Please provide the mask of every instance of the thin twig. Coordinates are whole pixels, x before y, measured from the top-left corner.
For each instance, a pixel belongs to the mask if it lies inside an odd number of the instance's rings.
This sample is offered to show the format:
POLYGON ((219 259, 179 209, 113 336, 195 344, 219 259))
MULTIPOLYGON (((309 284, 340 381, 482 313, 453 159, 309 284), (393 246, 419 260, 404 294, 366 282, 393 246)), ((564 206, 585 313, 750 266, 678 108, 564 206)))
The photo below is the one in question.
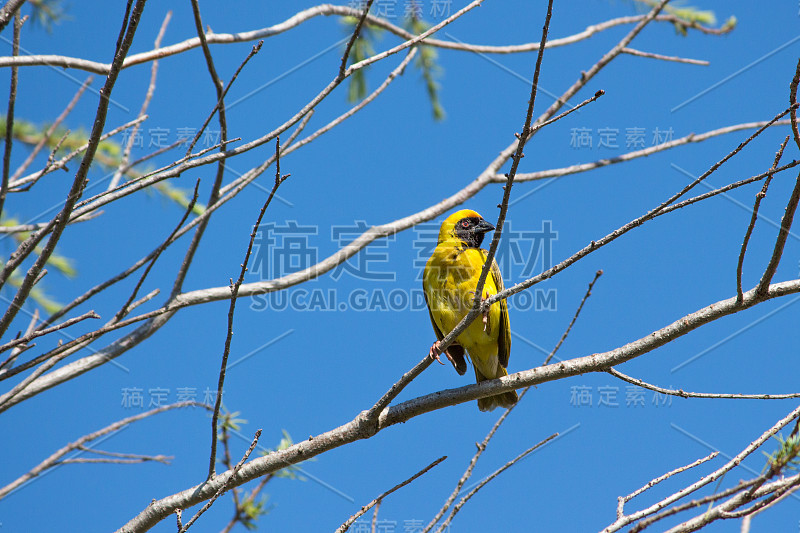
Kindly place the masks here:
MULTIPOLYGON (((104 126, 111 94, 123 61, 131 45, 145 4, 145 0, 137 0, 128 19, 127 15, 120 31, 112 69, 101 92, 103 96, 100 100, 87 149, 66 200, 63 208, 55 218, 50 238, 31 268, 27 272, 9 308, 0 319, 0 335, 5 333, 24 302, 26 301, 33 284, 46 264, 69 221, 70 216, 85 187, 89 168, 94 158, 104 126)), ((11 275, 4 268, 4 276, 11 275)))
POLYGON ((127 312, 129 313, 141 305, 149 301, 160 293, 160 288, 155 288, 149 293, 143 297, 129 304, 127 308, 127 312))
POLYGON ((589 285, 586 292, 577 309, 571 321, 554 348, 542 364, 542 366, 547 365, 552 358, 553 358, 569 334, 573 326, 578 318, 583 307, 588 298, 591 296, 591 292, 595 283, 603 274, 603 270, 598 270, 589 285))
POLYGON ((122 458, 118 459, 106 458, 73 458, 67 459, 57 462, 55 466, 71 464, 141 464, 147 462, 157 462, 168 465, 174 457, 161 455, 153 456, 144 456, 144 455, 138 458, 132 458, 126 459, 122 458))
MULTIPOLYGON (((28 346, 26 345, 21 345, 13 349, 11 353, 0 365, 0 376, 5 375, 12 366, 21 352, 35 345, 36 344, 28 346)), ((31 319, 26 330, 24 335, 29 335, 35 331, 39 318, 39 310, 37 306, 31 315, 31 319)), ((22 332, 18 332, 15 340, 19 338, 22 332)))
POLYGON ((25 344, 31 340, 65 328, 87 319, 97 319, 102 318, 93 309, 77 317, 72 318, 52 327, 43 329, 36 329, 22 337, 10 341, 0 346, 0 353, 17 346, 21 344, 25 344))
POLYGON ((798 129, 797 114, 797 98, 798 84, 800 84, 800 59, 798 59, 798 63, 796 67, 796 72, 790 84, 790 105, 792 106, 792 110, 790 114, 791 122, 791 126, 795 142, 799 150, 800 148, 800 130, 798 129))
POLYGON ((661 60, 665 61, 682 63, 705 66, 709 65, 709 62, 705 60, 701 60, 685 58, 674 56, 669 56, 641 51, 627 47, 623 48, 622 52, 630 55, 661 60))
MULTIPOLYGON (((775 244, 772 256, 757 287, 757 294, 762 295, 766 294, 769 285, 778 267, 800 198, 800 175, 798 175, 793 191, 786 206, 784 215, 781 221, 781 226, 775 244)), ((790 85, 790 106, 789 110, 792 124, 792 128, 798 148, 800 148, 800 135, 799 137, 796 121, 796 112, 798 105, 796 95, 800 78, 800 60, 798 60, 795 75, 790 85)))
MULTIPOLYGON (((109 183, 107 189, 113 189, 118 185, 128 163, 132 149, 137 139, 138 132, 143 122, 139 122, 133 127, 123 151, 118 167, 109 183)), ((159 63, 158 59, 152 61, 150 79, 143 103, 138 114, 139 117, 145 116, 150 103, 155 91, 159 63)), ((172 11, 167 11, 158 33, 154 42, 154 48, 158 50, 172 16, 172 11)))
POLYGON ((223 389, 233 332, 233 322, 236 302, 240 286, 243 282, 252 250, 262 219, 278 188, 290 175, 280 175, 280 139, 276 140, 276 173, 274 185, 268 197, 260 211, 250 236, 249 242, 237 281, 231 284, 231 296, 228 314, 227 334, 220 368, 217 392, 214 410, 212 418, 212 437, 208 479, 213 479, 215 475, 216 457, 217 429, 218 417, 222 399, 223 389))
POLYGON ((18 479, 0 489, 0 499, 6 496, 26 482, 40 475, 46 470, 52 467, 68 453, 84 446, 89 442, 120 429, 128 425, 151 416, 175 409, 187 407, 201 407, 210 410, 210 406, 193 401, 185 401, 167 405, 123 419, 92 433, 88 434, 60 449, 18 479))
POLYGON ((234 469, 230 471, 230 475, 219 489, 197 513, 180 529, 178 533, 185 533, 201 515, 211 507, 218 497, 231 487, 232 483, 235 479, 237 474, 248 458, 254 449, 260 437, 262 430, 258 429, 255 434, 250 446, 234 469))
POLYGON ((756 290, 756 294, 762 297, 766 295, 770 283, 778 267, 793 220, 800 198, 800 174, 798 174, 795 185, 786 207, 784 215, 781 220, 781 226, 775 242, 773 253, 756 290))
MULTIPOLYGON (((631 151, 616 157, 600 159, 592 162, 572 165, 566 167, 556 168, 525 173, 518 173, 515 179, 516 182, 531 181, 562 177, 585 172, 614 164, 623 163, 639 158, 644 157, 685 145, 703 142, 713 137, 747 129, 758 128, 768 124, 772 126, 790 125, 791 119, 772 121, 764 121, 743 123, 716 129, 699 134, 691 133, 683 137, 638 150, 631 151)), ((495 174, 491 176, 491 182, 500 183, 505 181, 505 175, 495 174)))
POLYGON ((756 222, 761 201, 766 195, 770 183, 774 175, 774 172, 778 165, 790 137, 787 136, 777 152, 771 169, 772 173, 767 176, 761 190, 757 193, 752 212, 752 216, 745 234, 738 259, 736 275, 737 301, 740 302, 743 300, 742 284, 742 273, 744 260, 748 244, 756 222))
POLYGON ((185 155, 190 156, 192 150, 200 138, 213 117, 216 113, 224 104, 224 98, 242 70, 252 57, 259 52, 263 45, 263 40, 260 40, 251 50, 247 56, 237 69, 219 96, 216 104, 190 143, 185 155))
POLYGON ((184 212, 183 216, 170 234, 153 253, 149 263, 140 277, 134 289, 127 300, 114 317, 113 322, 117 322, 127 315, 130 310, 132 304, 149 273, 162 253, 172 241, 176 233, 178 232, 192 212, 197 200, 200 181, 199 177, 196 182, 192 197, 184 212))
MULTIPOLYGON (((49 155, 44 167, 24 186, 11 188, 8 191, 17 193, 22 192, 26 192, 32 188, 38 181, 38 180, 48 172, 55 162, 55 158, 62 145, 71 134, 71 130, 67 129, 56 143, 49 155)), ((28 162, 27 160, 23 164, 24 167, 28 162)), ((47 137, 47 131, 45 135, 47 137)))
MULTIPOLYGON (((217 73, 212 56, 205 37, 199 6, 199 0, 191 0, 196 30, 201 43, 206 65, 214 87, 216 95, 218 112, 218 119, 220 127, 220 140, 224 143, 227 139, 227 122, 223 94, 224 89, 223 84, 217 73)), ((204 218, 197 226, 174 280, 170 298, 174 298, 181 290, 182 286, 208 224, 209 218, 204 218)), ((217 172, 208 198, 207 207, 215 204, 219 198, 225 169, 226 159, 222 158, 217 161, 217 172)), ((225 148, 220 146, 220 153, 225 153, 225 148)))
POLYGON ((681 389, 676 390, 663 388, 643 381, 624 374, 613 368, 610 368, 606 371, 613 376, 618 378, 624 381, 658 393, 686 398, 703 398, 726 399, 783 399, 800 398, 800 393, 776 394, 750 394, 728 393, 702 393, 688 392, 681 389))
MULTIPOLYGON (((79 155, 87 150, 89 143, 87 142, 63 157, 54 163, 49 163, 41 170, 23 177, 10 183, 10 188, 20 190, 21 186, 37 181, 43 176, 60 169, 66 169, 66 164, 79 155)), ((127 129, 135 126, 145 121, 148 117, 147 115, 138 117, 115 128, 101 135, 99 143, 127 129)))
MULTIPOLYGON (((362 14, 362 10, 352 7, 341 5, 322 4, 304 10, 275 25, 251 31, 229 34, 208 32, 205 37, 209 44, 227 44, 254 41, 275 36, 290 30, 316 17, 333 15, 357 18, 362 14)), ((110 65, 85 59, 56 55, 27 55, 14 58, 0 56, 0 67, 44 65, 83 70, 103 75, 108 73, 110 65)), ((512 54, 536 51, 541 46, 539 42, 500 46, 485 45, 430 39, 426 44, 432 47, 462 51, 491 54, 512 54)), ((623 25, 641 23, 648 15, 634 15, 615 18, 588 26, 583 31, 564 37, 550 40, 545 44, 549 48, 570 45, 587 39, 601 32, 623 25)), ((185 52, 201 46, 199 38, 195 37, 154 50, 129 56, 122 67, 126 68, 185 52)), ((670 24, 678 24, 687 29, 692 29, 708 35, 722 35, 732 31, 734 26, 728 25, 718 28, 710 28, 695 22, 689 23, 673 15, 664 14, 656 16, 653 20, 670 24)), ((382 18, 368 14, 367 21, 368 25, 384 29, 404 39, 411 39, 414 35, 382 18)))
POLYGON ((321 135, 332 129, 362 109, 380 95, 391 83, 397 76, 402 74, 409 63, 416 55, 419 49, 412 48, 400 64, 387 77, 378 88, 360 102, 338 117, 308 136, 293 144, 291 139, 286 143, 286 147, 282 151, 282 155, 286 155, 311 142, 321 135))
POLYGON ((345 75, 345 71, 347 63, 352 47, 359 36, 362 27, 372 6, 374 0, 368 0, 363 10, 363 12, 360 16, 354 31, 349 41, 346 46, 339 68, 339 77, 343 79, 345 75))
MULTIPOLYGON (((18 71, 17 67, 12 67, 11 73, 9 99, 7 108, 5 144, 3 157, 2 182, 0 185, 0 217, 2 213, 8 189, 10 168, 10 162, 13 139, 14 116, 17 92, 18 75, 18 71)), ((17 56, 19 53, 19 45, 22 22, 18 11, 14 15, 12 51, 12 56, 17 56)))
POLYGON ((618 520, 624 516, 624 504, 640 494, 667 479, 677 474, 688 470, 713 459, 719 455, 718 450, 710 454, 691 463, 675 469, 652 480, 632 493, 628 494, 627 496, 618 498, 617 516, 618 520))
MULTIPOLYGON (((424 529, 419 533, 428 533, 441 519, 453 503, 464 485, 470 478, 479 458, 487 448, 489 443, 497 431, 509 415, 519 403, 518 402, 505 410, 495 423, 481 443, 476 443, 477 449, 469 463, 467 468, 462 476, 458 481, 455 487, 441 508, 424 529)), ((519 399, 521 400, 530 388, 526 388, 520 392, 519 399)))
POLYGON ((375 505, 371 525, 371 533, 377 533, 376 529, 377 525, 377 519, 382 500, 379 500, 375 505))
MULTIPOLYGON (((11 177, 9 181, 15 182, 29 167, 35 158, 44 147, 49 142, 59 125, 64 121, 74 108, 87 88, 94 81, 94 76, 88 76, 82 84, 66 107, 45 132, 40 140, 23 163, 15 172, 11 177)), ((62 140, 56 145, 56 151, 66 138, 62 136, 62 140)), ((49 156, 54 159, 55 151, 49 156)))
POLYGON ((447 458, 447 456, 442 456, 409 478, 383 493, 366 505, 361 508, 361 510, 354 514, 337 529, 335 533, 343 533, 349 529, 352 524, 374 506, 379 506, 383 499, 397 490, 409 484, 436 466, 447 458))
POLYGON ((515 464, 540 447, 546 444, 557 437, 559 433, 555 433, 521 453, 513 459, 509 461, 482 480, 454 506, 447 518, 436 531, 440 533, 447 531, 452 520, 466 503, 480 490, 487 484, 503 472, 515 464))
MULTIPOLYGON (((574 254, 567 259, 534 277, 528 279, 487 298, 482 305, 487 307, 498 301, 509 297, 549 278, 562 271, 587 255, 608 244, 626 233, 663 213, 671 205, 717 170, 723 164, 737 154, 754 139, 760 135, 770 126, 779 119, 789 113, 790 109, 786 109, 771 120, 741 143, 732 151, 713 165, 699 177, 656 207, 652 209, 645 214, 633 220, 597 241, 591 241, 589 245, 574 254)), ((785 239, 788 234, 782 231, 780 235, 785 239)), ((669 0, 661 0, 663 4, 669 0)))
MULTIPOLYGON (((780 430, 800 415, 800 406, 790 412, 787 416, 780 420, 758 438, 752 442, 738 454, 717 470, 705 476, 698 481, 678 491, 664 499, 644 509, 618 519, 612 524, 605 528, 601 533, 611 533, 619 530, 634 522, 639 521, 664 509, 686 496, 715 481, 740 464, 743 459, 754 452, 780 430)), ((647 524, 640 523, 636 527, 642 530, 647 524)))
MULTIPOLYGON (((533 119, 533 113, 538 87, 540 71, 552 13, 553 0, 549 0, 545 17, 540 44, 535 65, 530 95, 523 127, 518 136, 518 141, 515 152, 511 157, 511 167, 506 176, 507 181, 503 189, 503 196, 492 240, 482 268, 481 274, 476 287, 473 308, 477 312, 484 297, 483 288, 487 277, 492 265, 499 242, 508 208, 511 190, 519 164, 524 155, 524 149, 525 145, 532 135, 531 126, 533 119)), ((481 312, 488 310, 490 306, 485 306, 481 312)), ((594 95, 598 97, 600 93, 594 95)))

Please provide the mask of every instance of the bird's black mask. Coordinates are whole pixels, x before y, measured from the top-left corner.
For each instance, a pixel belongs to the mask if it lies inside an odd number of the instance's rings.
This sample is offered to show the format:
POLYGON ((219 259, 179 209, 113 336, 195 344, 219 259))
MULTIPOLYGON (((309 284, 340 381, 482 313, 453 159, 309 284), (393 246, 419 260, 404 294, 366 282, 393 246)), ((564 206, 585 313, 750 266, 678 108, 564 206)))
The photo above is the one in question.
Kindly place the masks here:
POLYGON ((481 245, 486 233, 495 229, 493 225, 479 217, 467 217, 458 221, 455 227, 455 235, 470 247, 479 248, 481 245))

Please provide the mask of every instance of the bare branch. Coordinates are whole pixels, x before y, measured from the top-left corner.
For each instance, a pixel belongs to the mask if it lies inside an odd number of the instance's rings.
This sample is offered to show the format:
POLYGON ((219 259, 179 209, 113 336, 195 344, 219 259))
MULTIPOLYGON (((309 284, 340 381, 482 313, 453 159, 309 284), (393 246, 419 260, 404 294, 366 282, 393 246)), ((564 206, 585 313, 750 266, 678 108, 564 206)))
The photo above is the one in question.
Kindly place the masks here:
MULTIPOLYGON (((62 168, 66 169, 65 164, 87 150, 89 143, 87 143, 74 150, 54 163, 48 163, 44 169, 21 178, 10 183, 10 188, 20 190, 21 186, 36 181, 45 175, 62 168)), ((112 130, 101 135, 98 142, 101 142, 129 128, 134 127, 146 120, 148 116, 144 115, 128 122, 112 130)))
MULTIPOLYGON (((18 74, 18 67, 12 67, 11 75, 9 96, 6 119, 6 127, 5 144, 3 157, 2 178, 0 185, 0 215, 2 215, 4 204, 8 190, 10 167, 10 161, 13 139, 14 116, 17 92, 18 74)), ((19 45, 22 22, 18 10, 14 15, 12 53, 12 57, 19 55, 19 45)), ((2 22, 2 10, 0 10, 0 25, 2 22)))
POLYGON ((797 115, 797 106, 798 108, 797 96, 798 84, 800 84, 800 59, 798 59, 798 63, 796 67, 796 72, 790 84, 790 103, 792 110, 790 115, 791 119, 791 126, 795 142, 800 150, 800 130, 798 130, 797 115))
MULTIPOLYGON (((756 450, 780 430, 800 415, 800 407, 797 407, 785 417, 779 421, 720 468, 705 476, 695 483, 644 509, 618 519, 612 524, 605 528, 601 533, 612 533, 666 508, 679 500, 718 479, 740 464, 742 460, 756 450)), ((639 523, 634 529, 639 530, 643 529, 659 518, 654 517, 639 523)), ((742 486, 738 486, 735 491, 741 490, 742 486)))
MULTIPOLYGON (((133 127, 123 151, 118 167, 109 183, 108 190, 113 189, 118 185, 128 163, 132 149, 136 141, 138 132, 142 122, 139 122, 133 127)), ((149 84, 142 105, 138 114, 138 117, 146 116, 147 110, 155 91, 159 63, 158 60, 154 60, 151 66, 151 72, 149 84)), ((154 47, 159 48, 167 28, 172 16, 172 11, 168 11, 165 16, 158 33, 154 42, 154 47)))
MULTIPOLYGON (((299 12, 285 21, 272 26, 256 30, 231 34, 209 32, 205 36, 208 44, 225 44, 254 41, 271 37, 287 31, 315 17, 335 15, 356 18, 360 17, 362 11, 353 7, 322 4, 299 12)), ((42 65, 78 69, 104 75, 108 73, 110 65, 85 59, 56 55, 28 55, 15 57, 0 57, 0 67, 42 65)), ((540 43, 536 42, 505 46, 490 46, 429 39, 425 44, 438 48, 489 54, 511 54, 535 51, 539 49, 540 43)), ((617 18, 589 26, 584 30, 573 35, 548 41, 546 45, 549 48, 568 45, 587 39, 603 31, 622 25, 640 23, 647 15, 636 15, 617 18)), ((194 37, 178 43, 128 57, 122 67, 125 68, 185 52, 201 46, 200 38, 194 37)), ((696 23, 688 23, 672 15, 659 15, 654 20, 672 24, 679 24, 688 29, 693 29, 705 34, 720 35, 730 32, 732 27, 725 26, 718 29, 706 27, 696 23)), ((381 18, 368 14, 367 25, 384 29, 406 40, 410 39, 415 35, 381 18)))
POLYGON ((87 319, 99 319, 100 317, 93 309, 77 317, 65 321, 53 327, 42 329, 35 329, 24 336, 8 342, 0 346, 0 353, 7 350, 15 347, 21 344, 25 344, 31 340, 65 328, 87 319))
POLYGON ((746 231, 740 251, 738 260, 736 276, 737 282, 737 298, 741 303, 742 297, 742 272, 745 255, 750 238, 756 222, 761 201, 766 195, 769 185, 789 139, 788 135, 777 152, 771 169, 773 173, 768 174, 760 192, 756 194, 754 205, 750 222, 746 231))
POLYGON ((673 56, 669 56, 658 54, 645 52, 626 47, 621 51, 624 53, 635 56, 648 58, 672 62, 676 62, 704 66, 710 65, 708 61, 685 58, 673 56))
POLYGON ((238 464, 230 471, 230 475, 226 478, 224 482, 213 496, 208 501, 179 531, 179 533, 185 533, 202 514, 210 508, 219 496, 232 487, 238 473, 254 449, 260 437, 262 430, 258 429, 255 434, 250 446, 238 464))
POLYGON ((13 18, 17 15, 20 8, 25 2, 25 0, 8 0, 2 8, 0 8, 0 33, 4 29, 11 20, 13 18))
POLYGON ((0 488, 0 499, 5 497, 25 483, 57 464, 69 452, 80 449, 90 442, 140 420, 175 409, 190 407, 201 407, 210 410, 210 406, 205 404, 192 401, 174 403, 123 419, 92 433, 88 434, 60 449, 21 477, 4 487, 0 488))
POLYGON ((554 348, 542 364, 543 366, 547 365, 557 352, 566 339, 579 316, 582 309, 585 303, 591 295, 591 292, 595 283, 603 273, 603 270, 598 270, 595 274, 595 278, 590 282, 586 292, 577 309, 571 321, 554 348))
POLYGON ((368 0, 359 18, 353 33, 345 48, 345 51, 342 58, 339 69, 339 77, 344 78, 347 63, 352 47, 359 36, 362 27, 370 10, 374 0, 368 0))
POLYGON ((213 117, 216 113, 224 104, 224 99, 230 89, 237 78, 241 71, 251 58, 259 52, 263 45, 263 39, 254 46, 244 60, 237 69, 227 84, 222 92, 218 97, 217 102, 215 106, 198 131, 190 143, 185 155, 190 156, 193 149, 213 117))
POLYGON ((447 456, 442 456, 409 478, 386 491, 366 505, 361 508, 361 510, 352 516, 339 527, 336 531, 336 533, 343 533, 349 529, 352 524, 374 506, 376 507, 376 517, 377 515, 377 508, 385 497, 386 497, 397 490, 407 485, 433 468, 446 459, 447 459, 447 456))
POLYGON ((781 226, 775 244, 772 256, 758 285, 757 290, 757 294, 764 295, 767 291, 772 278, 777 270, 793 220, 800 198, 800 173, 796 180, 794 189, 786 206, 784 215, 781 221, 781 226))
POLYGON ((620 372, 613 368, 609 368, 606 372, 624 381, 658 393, 686 398, 704 398, 727 399, 783 399, 800 398, 800 393, 778 394, 762 394, 702 393, 688 392, 681 389, 676 390, 659 387, 629 376, 620 372))
MULTIPOLYGON (((788 125, 792 121, 788 120, 766 121, 744 123, 713 130, 700 134, 691 133, 683 137, 646 148, 630 152, 616 157, 598 160, 593 162, 576 164, 571 166, 526 173, 518 173, 515 179, 517 182, 547 179, 585 172, 610 165, 629 161, 688 144, 702 142, 713 137, 747 129, 758 128, 769 125, 773 126, 788 125)), ((494 182, 504 182, 506 177, 496 174, 490 179, 494 182)))
POLYGON ((182 217, 177 225, 166 239, 155 249, 149 262, 128 299, 123 305, 114 317, 113 322, 117 322, 130 312, 131 306, 149 273, 162 253, 174 239, 175 236, 192 212, 197 200, 200 181, 199 178, 196 182, 192 198, 186 208, 182 217))
MULTIPOLYGON (((23 163, 10 178, 11 182, 16 182, 32 163, 35 158, 52 137, 58 127, 72 111, 89 85, 93 82, 95 76, 88 76, 66 107, 47 130, 23 163)), ((58 148, 63 142, 66 137, 66 133, 52 153, 51 158, 53 159, 58 148)))
POLYGON ((454 506, 446 520, 440 526, 437 530, 437 533, 441 533, 445 531, 449 531, 449 526, 452 520, 465 504, 481 489, 487 484, 503 472, 515 464, 540 447, 546 444, 558 436, 558 433, 555 433, 531 447, 503 465, 481 481, 454 506))
POLYGON ((273 187, 260 211, 255 224, 251 232, 249 242, 237 281, 231 284, 231 295, 228 315, 227 332, 219 375, 217 392, 211 427, 212 431, 211 449, 208 476, 208 480, 212 480, 215 476, 217 433, 217 423, 222 400, 223 389, 233 332, 233 323, 236 300, 245 275, 255 239, 257 235, 264 215, 279 187, 290 175, 280 175, 280 138, 276 142, 275 154, 276 160, 276 174, 273 187))
MULTIPOLYGON (((758 285, 757 291, 760 295, 765 293, 778 267, 793 220, 800 198, 800 175, 798 175, 794 189, 786 206, 784 215, 781 221, 781 226, 775 244, 772 256, 758 285)), ((798 148, 800 148, 800 135, 799 137, 796 121, 796 110, 800 106, 797 102, 796 96, 798 84, 798 80, 800 80, 800 60, 798 60, 795 75, 790 85, 790 113, 793 131, 798 148)))
MULTIPOLYGON (((36 279, 53 252, 55 247, 68 223, 71 213, 85 186, 88 172, 98 146, 104 125, 108 108, 110 95, 116 81, 122 62, 130 47, 144 7, 144 0, 137 0, 128 20, 127 14, 120 32, 111 71, 101 92, 101 97, 86 152, 74 180, 63 208, 53 220, 52 232, 50 238, 32 267, 28 271, 9 308, 0 320, 0 336, 6 331, 27 297, 36 279)), ((6 280, 11 270, 7 265, 3 272, 2 283, 6 280)))
MULTIPOLYGON (((236 484, 242 484, 354 441, 367 438, 392 425, 404 422, 419 415, 449 406, 508 391, 590 372, 604 372, 609 368, 649 352, 705 324, 740 311, 742 307, 736 304, 736 298, 732 297, 705 307, 637 340, 609 352, 594 354, 515 373, 505 377, 452 389, 447 389, 400 403, 383 411, 376 425, 367 423, 363 413, 342 426, 254 460, 239 472, 236 484)), ((119 530, 121 532, 145 531, 177 509, 194 505, 212 496, 219 485, 219 480, 226 474, 222 474, 213 480, 157 501, 149 506, 119 530)), ((775 298, 800 292, 800 279, 771 285, 767 298, 775 298)), ((800 411, 800 406, 743 452, 746 456, 795 418, 800 411)), ((756 297, 755 290, 747 291, 742 305, 746 308, 763 301, 756 297)), ((717 476, 678 496, 676 500, 712 481, 724 473, 720 471, 717 476)), ((636 513, 630 523, 648 515, 636 513)), ((650 512, 657 512, 673 502, 668 502, 650 512)))
POLYGON ((624 504, 640 494, 667 479, 677 474, 688 470, 715 458, 720 454, 716 451, 703 458, 701 458, 687 465, 682 466, 652 480, 648 483, 627 496, 618 498, 617 517, 619 519, 623 518, 624 514, 624 504))

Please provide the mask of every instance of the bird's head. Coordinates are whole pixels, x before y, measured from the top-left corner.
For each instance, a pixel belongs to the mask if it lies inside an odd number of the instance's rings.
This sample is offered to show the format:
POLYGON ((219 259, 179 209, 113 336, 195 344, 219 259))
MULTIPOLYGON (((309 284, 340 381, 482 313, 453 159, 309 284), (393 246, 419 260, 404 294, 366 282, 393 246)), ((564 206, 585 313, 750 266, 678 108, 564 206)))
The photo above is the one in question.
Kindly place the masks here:
POLYGON ((447 217, 441 226, 438 239, 439 244, 449 239, 457 239, 472 247, 479 248, 483 240, 485 233, 494 230, 494 226, 482 218, 476 211, 465 209, 456 212, 447 217))

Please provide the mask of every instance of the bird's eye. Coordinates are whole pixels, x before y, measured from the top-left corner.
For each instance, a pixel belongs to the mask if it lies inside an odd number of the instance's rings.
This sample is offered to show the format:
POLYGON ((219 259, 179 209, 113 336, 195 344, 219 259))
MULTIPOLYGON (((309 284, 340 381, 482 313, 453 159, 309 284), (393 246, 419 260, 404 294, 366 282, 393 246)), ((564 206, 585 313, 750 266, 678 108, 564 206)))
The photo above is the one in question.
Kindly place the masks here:
POLYGON ((467 220, 463 220, 461 223, 462 227, 467 228, 469 226, 469 222, 467 220))

